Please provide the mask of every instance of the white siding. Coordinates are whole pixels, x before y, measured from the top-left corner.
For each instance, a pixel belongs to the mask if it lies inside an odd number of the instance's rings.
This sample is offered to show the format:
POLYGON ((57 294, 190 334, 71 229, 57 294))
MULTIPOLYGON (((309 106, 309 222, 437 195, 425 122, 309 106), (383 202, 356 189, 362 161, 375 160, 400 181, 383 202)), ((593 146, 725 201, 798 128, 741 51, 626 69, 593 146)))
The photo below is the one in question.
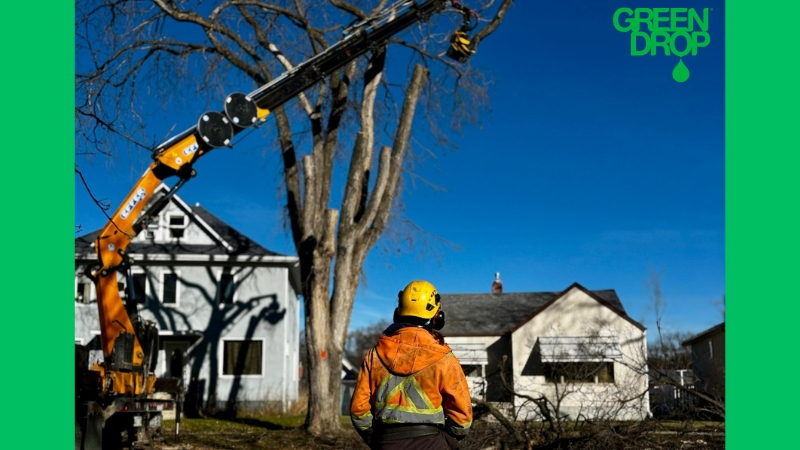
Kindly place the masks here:
MULTIPOLYGON (((630 322, 595 300, 578 288, 573 288, 542 312, 513 332, 512 336, 514 377, 514 388, 521 393, 535 398, 544 395, 554 403, 559 403, 561 412, 575 419, 579 413, 588 417, 611 417, 623 420, 644 418, 648 413, 646 362, 646 337, 644 332, 630 322), (615 383, 570 383, 560 384, 548 383, 542 373, 532 368, 536 367, 534 349, 539 336, 615 336, 624 356, 613 365, 615 383), (620 400, 630 400, 624 407, 620 400)), ((515 403, 521 418, 533 418, 537 413, 535 405, 527 404, 516 398, 515 403)))
MULTIPOLYGON (((202 336, 196 346, 202 360, 194 362, 193 355, 186 355, 187 377, 202 380, 206 395, 210 386, 215 385, 218 400, 224 402, 235 388, 237 401, 253 404, 268 402, 281 403, 297 401, 299 383, 298 376, 299 302, 293 289, 286 287, 288 269, 281 267, 234 267, 239 274, 237 289, 237 301, 231 305, 218 305, 216 292, 219 267, 191 266, 177 266, 171 267, 150 265, 146 268, 151 295, 141 314, 143 319, 156 322, 160 331, 166 335, 179 335, 190 331, 202 336), (264 376, 259 378, 237 377, 220 377, 218 367, 219 357, 212 357, 210 353, 219 351, 223 339, 245 339, 261 339, 264 343, 264 376), (176 270, 181 278, 179 307, 164 307, 160 302, 160 274, 165 270, 176 270)), ((88 343, 99 326, 97 303, 86 305, 75 304, 75 339, 88 343)), ((155 372, 160 376, 166 370, 167 356, 162 350, 155 372)))

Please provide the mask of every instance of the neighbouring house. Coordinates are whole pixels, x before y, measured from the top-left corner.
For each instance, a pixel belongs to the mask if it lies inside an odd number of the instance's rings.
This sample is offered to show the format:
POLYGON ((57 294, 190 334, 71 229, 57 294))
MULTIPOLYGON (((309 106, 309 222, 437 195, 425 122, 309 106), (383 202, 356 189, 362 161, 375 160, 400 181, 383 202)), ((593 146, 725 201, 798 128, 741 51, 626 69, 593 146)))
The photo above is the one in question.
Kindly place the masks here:
POLYGON ((354 391, 359 371, 359 367, 354 366, 347 358, 343 356, 342 364, 341 399, 341 415, 350 415, 350 405, 354 391))
MULTIPOLYGON (((160 349, 155 374, 162 377, 182 377, 187 388, 186 411, 200 408, 267 407, 285 410, 298 398, 299 372, 300 278, 298 258, 271 252, 233 228, 198 204, 190 206, 175 194, 154 222, 133 239, 127 250, 134 260, 131 279, 136 298, 145 300, 139 307, 142 318, 157 323, 160 333, 160 349)), ((94 232, 75 239, 75 342, 91 347, 93 360, 102 360, 95 287, 84 274, 84 268, 96 262, 94 232)), ((162 198, 169 190, 165 185, 160 185, 152 201, 162 198)), ((118 281, 127 287, 128 281, 118 273, 118 281)))
POLYGON ((485 293, 440 294, 447 319, 442 333, 458 358, 467 376, 473 398, 494 403, 513 410, 519 420, 541 420, 541 397, 549 401, 548 413, 556 413, 570 420, 600 418, 623 420, 638 420, 649 416, 646 330, 641 324, 629 317, 614 290, 588 290, 576 282, 561 292, 530 292, 504 293, 497 273, 491 290, 485 293))
POLYGON ((695 389, 716 399, 724 401, 725 397, 725 321, 702 332, 683 342, 682 346, 690 348, 692 357, 692 369, 695 379, 695 389))

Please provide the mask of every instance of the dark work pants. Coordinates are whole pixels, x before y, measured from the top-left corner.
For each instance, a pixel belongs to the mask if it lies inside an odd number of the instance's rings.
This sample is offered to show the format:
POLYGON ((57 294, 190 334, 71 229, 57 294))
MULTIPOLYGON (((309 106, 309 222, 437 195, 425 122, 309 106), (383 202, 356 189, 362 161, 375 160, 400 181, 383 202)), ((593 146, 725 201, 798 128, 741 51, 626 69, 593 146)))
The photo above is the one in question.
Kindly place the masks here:
POLYGON ((452 450, 458 448, 458 442, 455 438, 440 430, 438 434, 417 437, 406 439, 386 441, 378 443, 374 443, 369 447, 373 450, 452 450))

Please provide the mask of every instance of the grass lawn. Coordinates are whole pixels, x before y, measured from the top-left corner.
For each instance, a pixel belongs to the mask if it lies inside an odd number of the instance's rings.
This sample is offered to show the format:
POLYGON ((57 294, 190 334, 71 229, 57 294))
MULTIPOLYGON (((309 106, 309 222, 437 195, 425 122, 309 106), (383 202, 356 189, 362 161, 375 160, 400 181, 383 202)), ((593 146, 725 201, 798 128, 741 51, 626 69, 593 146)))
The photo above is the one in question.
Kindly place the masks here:
POLYGON ((306 415, 296 415, 294 416, 257 416, 232 419, 203 418, 195 419, 182 419, 180 423, 180 434, 177 441, 174 432, 176 422, 167 420, 164 423, 165 442, 153 448, 165 450, 174 449, 195 449, 199 450, 212 449, 314 449, 318 448, 337 449, 367 449, 353 429, 348 416, 341 416, 342 429, 339 434, 320 440, 313 440, 302 428, 306 415))
MULTIPOLYGON (((285 450, 292 449, 324 449, 328 450, 367 449, 352 427, 348 416, 341 416, 342 429, 338 434, 315 440, 302 428, 306 415, 282 415, 260 416, 254 415, 229 420, 216 418, 182 419, 179 440, 174 435, 175 421, 164 421, 165 442, 151 447, 158 450, 188 450, 233 449, 240 450, 263 449, 285 450)), ((716 422, 647 421, 643 422, 620 423, 612 428, 610 424, 597 429, 597 438, 586 440, 586 428, 582 432, 569 425, 565 431, 570 436, 563 448, 572 443, 574 449, 586 448, 606 449, 596 444, 607 441, 609 436, 616 435, 622 439, 618 444, 634 445, 648 443, 650 448, 673 449, 698 449, 709 450, 724 449, 724 423, 716 422)), ((462 450, 499 449, 502 440, 510 444, 508 432, 496 424, 481 420, 475 422, 469 437, 461 445, 462 450)), ((518 424, 528 437, 534 440, 542 428, 542 424, 518 424)), ((552 444, 534 448, 554 448, 552 444)))

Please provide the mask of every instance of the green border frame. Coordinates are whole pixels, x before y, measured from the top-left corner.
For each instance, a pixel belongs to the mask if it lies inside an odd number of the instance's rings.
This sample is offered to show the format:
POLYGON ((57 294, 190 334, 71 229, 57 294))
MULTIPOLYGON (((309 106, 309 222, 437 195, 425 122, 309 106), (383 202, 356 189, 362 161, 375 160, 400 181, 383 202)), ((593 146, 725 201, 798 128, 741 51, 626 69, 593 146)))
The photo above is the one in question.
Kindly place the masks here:
POLYGON ((74 338, 74 307, 69 300, 69 292, 74 289, 74 181, 69 170, 74 168, 74 2, 52 2, 44 7, 22 2, 9 2, 4 7, 2 35, 4 45, 3 90, 5 150, 3 160, 4 173, 2 178, 3 206, 2 234, 5 240, 6 269, 2 332, 3 336, 3 369, 0 373, 0 385, 4 386, 3 402, 6 406, 4 443, 9 448, 69 448, 74 445, 74 422, 68 419, 74 415, 74 349, 69 338, 74 338))
MULTIPOLYGON (((772 373, 792 373, 793 355, 775 343, 792 342, 796 318, 800 316, 800 303, 782 288, 796 277, 794 256, 800 247, 793 211, 800 158, 794 134, 800 127, 797 110, 800 96, 795 18, 800 17, 800 2, 782 1, 755 4, 742 0, 726 1, 726 291, 730 324, 727 328, 728 353, 727 358, 728 397, 727 446, 732 449, 783 447, 794 424, 795 394, 793 389, 778 391, 763 388, 755 368, 768 363, 772 373)), ((74 5, 70 2, 55 2, 35 12, 35 19, 27 19, 32 13, 30 6, 15 1, 7 5, 2 36, 6 46, 6 119, 18 119, 6 133, 7 145, 2 182, 5 216, 1 226, 6 237, 10 268, 16 283, 9 283, 3 329, 6 369, 0 373, 0 383, 6 387, 6 404, 14 407, 6 442, 45 448, 60 448, 73 442, 74 424, 62 419, 73 415, 73 351, 69 339, 74 333, 74 313, 71 302, 58 299, 73 289, 74 197, 70 168, 74 168, 73 78, 74 74, 74 5), (45 126, 47 139, 34 139, 42 136, 45 126)))
POLYGON ((800 1, 753 2, 737 0, 726 2, 726 283, 728 325, 726 372, 727 389, 726 442, 729 449, 774 448, 790 448, 794 439, 790 434, 796 425, 796 389, 791 385, 795 359, 793 347, 783 347, 794 340, 800 308, 793 291, 785 289, 797 279, 796 255, 800 247, 795 209, 800 158, 797 132, 800 128, 798 109, 800 97, 796 23, 800 13, 800 1), (765 373, 774 375, 773 383, 763 383, 765 373))

